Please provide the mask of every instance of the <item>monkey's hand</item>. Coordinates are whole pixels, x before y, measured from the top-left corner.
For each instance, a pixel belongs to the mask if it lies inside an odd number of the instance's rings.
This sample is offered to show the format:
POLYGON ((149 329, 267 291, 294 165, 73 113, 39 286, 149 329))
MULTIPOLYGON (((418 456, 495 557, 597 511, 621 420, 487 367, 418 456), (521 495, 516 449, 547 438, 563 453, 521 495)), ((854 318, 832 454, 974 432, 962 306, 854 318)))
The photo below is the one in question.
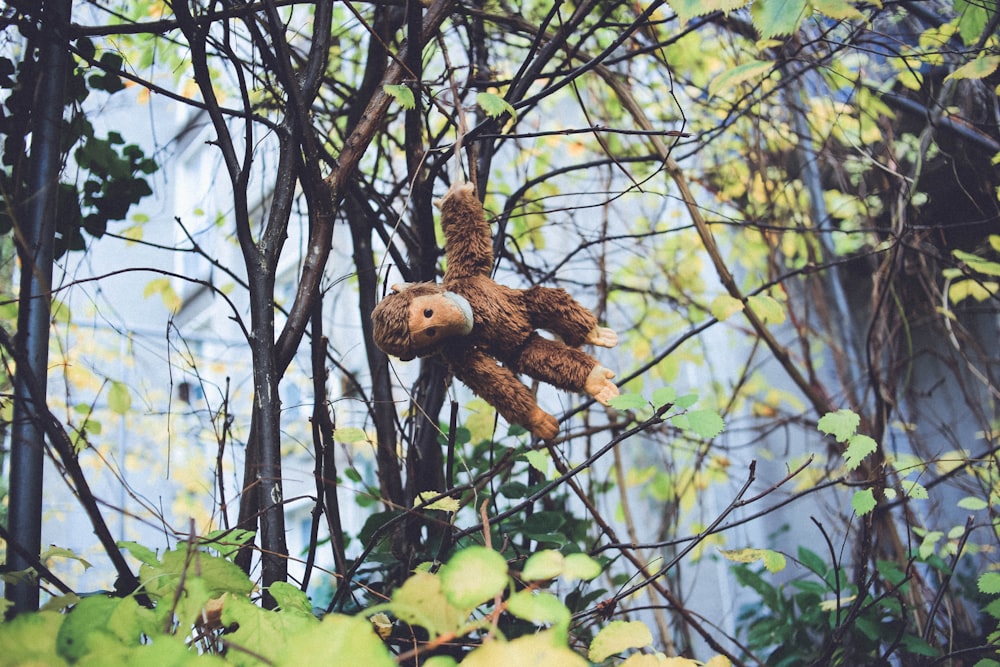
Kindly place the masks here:
POLYGON ((616 332, 611 329, 597 326, 587 334, 586 342, 592 344, 603 347, 610 348, 615 347, 618 343, 618 336, 616 332))
POLYGON ((614 372, 600 365, 595 365, 585 381, 585 388, 586 392, 603 405, 607 406, 609 400, 619 395, 619 391, 616 385, 609 380, 615 376, 614 372))
POLYGON ((539 438, 545 440, 552 440, 558 435, 559 427, 557 420, 551 415, 542 410, 541 408, 535 407, 529 417, 529 423, 525 424, 534 435, 539 438))

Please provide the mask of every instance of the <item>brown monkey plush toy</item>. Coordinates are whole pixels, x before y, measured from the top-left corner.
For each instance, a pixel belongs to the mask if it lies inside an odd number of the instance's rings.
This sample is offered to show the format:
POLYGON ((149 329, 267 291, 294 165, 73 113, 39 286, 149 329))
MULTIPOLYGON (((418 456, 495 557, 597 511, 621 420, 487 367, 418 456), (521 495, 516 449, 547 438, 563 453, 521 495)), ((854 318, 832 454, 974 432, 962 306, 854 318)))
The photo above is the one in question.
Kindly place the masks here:
POLYGON ((421 283, 398 285, 375 308, 372 315, 375 343, 385 352, 405 360, 438 354, 454 375, 493 406, 510 422, 522 425, 539 438, 552 439, 558 434, 558 421, 539 407, 529 389, 515 376, 520 373, 566 390, 589 394, 604 405, 620 391, 610 380, 615 374, 578 348, 585 343, 611 348, 619 342, 616 332, 599 326, 595 317, 564 290, 537 286, 521 291, 497 283, 489 277, 493 264, 491 233, 481 204, 469 183, 453 185, 439 203, 447 263, 443 284, 421 283), (561 337, 562 342, 542 338, 535 329, 545 329, 561 337))

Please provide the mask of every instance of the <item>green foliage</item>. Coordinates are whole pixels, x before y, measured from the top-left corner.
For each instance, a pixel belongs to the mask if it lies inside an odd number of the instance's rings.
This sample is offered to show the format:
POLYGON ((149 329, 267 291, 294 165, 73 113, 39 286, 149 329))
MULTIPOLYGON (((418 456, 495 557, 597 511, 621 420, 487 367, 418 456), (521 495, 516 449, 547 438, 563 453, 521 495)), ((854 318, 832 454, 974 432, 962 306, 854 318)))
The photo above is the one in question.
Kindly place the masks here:
MULTIPOLYGON (((306 594, 289 584, 277 583, 268 589, 278 608, 270 612, 253 603, 254 584, 233 562, 198 547, 169 550, 160 558, 140 544, 122 545, 141 561, 143 588, 134 595, 122 598, 96 595, 76 600, 66 612, 46 611, 22 614, 0 627, 0 646, 4 647, 5 664, 148 664, 323 665, 339 663, 390 667, 397 662, 369 619, 381 614, 379 625, 390 631, 394 622, 425 630, 431 640, 421 655, 423 664, 458 664, 453 657, 431 655, 440 643, 462 641, 465 647, 461 665, 530 664, 587 665, 586 661, 569 646, 570 609, 552 593, 538 588, 529 574, 567 581, 598 576, 602 567, 581 553, 564 557, 556 552, 539 552, 520 575, 512 577, 502 555, 479 545, 460 550, 436 573, 417 571, 392 593, 391 600, 351 616, 328 614, 317 617, 306 594), (495 622, 502 616, 520 620, 535 628, 508 638, 496 632, 495 622)), ((589 655, 599 661, 626 650, 651 645, 650 630, 640 622, 612 622, 602 629, 590 644, 589 655)))
POLYGON ((413 91, 409 86, 401 84, 386 84, 382 86, 386 93, 392 97, 405 109, 413 109, 415 106, 415 100, 413 91))
MULTIPOLYGON (((969 297, 980 303, 986 301, 997 294, 1000 289, 1000 283, 993 278, 1000 276, 1000 264, 986 256, 956 249, 952 253, 959 263, 958 267, 944 269, 942 273, 949 282, 947 297, 950 303, 957 304, 969 297)), ((993 253, 1000 251, 1000 235, 990 235, 988 239, 989 251, 993 253)))
POLYGON ((785 569, 786 565, 786 560, 783 554, 774 550, 766 549, 759 549, 747 548, 749 549, 729 550, 720 550, 720 553, 728 560, 741 563, 748 563, 761 562, 767 571, 771 573, 779 572, 785 569))
POLYGON ((819 430, 834 437, 838 442, 846 445, 843 455, 846 464, 849 470, 854 470, 858 468, 866 457, 877 450, 878 445, 871 437, 855 432, 860 424, 860 416, 848 410, 840 410, 834 413, 828 413, 821 418, 818 423, 819 430))
POLYGON ((788 36, 795 32, 806 15, 809 4, 807 0, 756 0, 751 9, 751 15, 762 40, 782 36, 788 36))
POLYGON ((599 663, 611 656, 622 652, 628 649, 644 647, 653 644, 653 638, 647 626, 642 622, 614 621, 603 628, 595 637, 591 645, 588 658, 593 662, 599 663))
POLYGON ((690 410, 691 406, 697 402, 698 396, 693 394, 677 397, 672 387, 656 389, 650 402, 638 393, 624 393, 611 399, 610 405, 617 409, 644 412, 646 408, 652 407, 655 412, 662 413, 675 412, 668 419, 677 428, 691 433, 696 437, 710 439, 720 434, 725 426, 723 419, 716 411, 709 409, 690 410))
MULTIPOLYGON (((56 242, 55 251, 57 258, 69 250, 82 250, 86 244, 83 232, 97 239, 105 234, 109 222, 125 219, 130 208, 152 192, 145 177, 157 171, 158 165, 136 145, 127 143, 119 132, 110 131, 105 138, 97 136, 93 125, 80 109, 80 105, 96 90, 112 95, 125 88, 118 74, 123 61, 116 53, 104 52, 97 57, 94 45, 87 39, 79 38, 75 45, 80 58, 71 69, 65 102, 66 112, 61 129, 62 149, 65 155, 71 153, 79 171, 59 183, 57 191, 56 242)), ((8 204, 0 208, 0 235, 11 231, 26 193, 26 138, 32 126, 32 96, 38 63, 30 58, 15 65, 9 58, 0 58, 0 94, 5 112, 0 114, 0 134, 4 135, 2 167, 0 165, 0 191, 8 204)))
POLYGON ((481 92, 477 94, 477 102, 486 114, 492 118, 497 118, 505 114, 509 114, 512 119, 516 120, 517 116, 516 112, 512 105, 499 95, 488 92, 481 92))
MULTIPOLYGON (((896 595, 872 596, 859 600, 859 591, 843 572, 839 574, 816 553, 804 547, 798 547, 797 560, 801 574, 785 583, 775 583, 768 572, 743 564, 733 566, 733 573, 740 585, 752 590, 760 596, 760 605, 745 605, 739 615, 739 624, 746 637, 748 649, 766 657, 766 664, 784 666, 820 663, 835 665, 861 664, 870 656, 879 654, 880 646, 898 641, 901 655, 912 661, 918 656, 937 656, 941 652, 923 640, 916 629, 909 626, 901 615, 901 607, 896 595)), ((909 584, 906 576, 894 563, 882 562, 879 566, 879 574, 904 595, 909 584)))
MULTIPOLYGON (((602 316, 624 322, 619 378, 630 378, 608 413, 572 414, 572 437, 546 449, 516 427, 498 436, 493 411, 472 400, 465 423, 440 440, 455 468, 418 493, 424 451, 408 449, 416 421, 392 423, 399 447, 375 466, 365 457, 384 422, 373 412, 354 421, 346 399, 315 397, 338 411, 333 438, 352 460, 335 475, 365 514, 360 532, 323 538, 362 549, 345 599, 319 621, 306 594, 283 582, 266 589, 279 610, 263 611, 233 556, 253 535, 219 532, 162 554, 133 543, 123 545, 137 561, 151 609, 129 600, 56 598, 52 608, 73 606, 65 615, 27 616, 61 638, 34 661, 115 659, 163 664, 203 661, 394 665, 393 653, 432 667, 462 664, 528 664, 528 654, 553 665, 626 659, 629 666, 662 663, 645 624, 590 621, 633 600, 602 597, 645 576, 633 567, 659 556, 641 543, 695 543, 689 559, 721 557, 735 563, 734 576, 764 602, 744 609, 740 626, 767 664, 806 664, 832 645, 830 664, 857 664, 897 640, 907 656, 937 655, 908 618, 927 611, 914 601, 951 575, 948 597, 960 584, 946 562, 982 546, 918 513, 939 474, 962 480, 960 509, 984 513, 977 532, 996 532, 997 478, 992 453, 975 463, 967 452, 890 458, 895 440, 919 425, 893 422, 874 438, 857 430, 882 420, 844 410, 823 415, 818 426, 842 446, 836 454, 761 495, 789 492, 787 508, 818 489, 848 534, 830 537, 858 562, 829 564, 805 548, 793 558, 763 544, 716 551, 730 536, 709 522, 738 482, 732 459, 790 468, 770 435, 811 423, 832 397, 846 396, 863 412, 876 390, 891 395, 900 386, 863 386, 869 374, 849 367, 854 350, 827 321, 846 316, 815 277, 838 266, 852 287, 898 246, 908 279, 910 253, 955 264, 944 272, 950 302, 989 307, 997 291, 996 240, 963 250, 931 248, 935 236, 899 236, 934 226, 918 214, 930 199, 919 166, 935 155, 962 153, 940 142, 951 120, 972 124, 952 109, 965 99, 923 98, 943 122, 920 127, 928 113, 904 115, 889 99, 939 86, 985 84, 996 74, 995 40, 967 52, 990 23, 986 7, 961 0, 915 43, 885 29, 892 20, 919 21, 850 0, 679 0, 657 11, 633 33, 634 5, 610 3, 566 31, 572 12, 555 13, 547 3, 525 3, 514 17, 487 6, 464 30, 442 31, 442 45, 484 29, 480 72, 470 68, 461 98, 428 107, 420 142, 403 141, 392 117, 351 178, 351 197, 374 205, 363 231, 412 251, 419 237, 399 193, 419 190, 399 157, 424 141, 423 174, 449 172, 438 157, 449 105, 508 120, 508 132, 476 137, 483 163, 493 160, 486 205, 498 221, 501 271, 519 272, 525 282, 575 281, 573 263, 600 252, 602 316), (682 120, 689 136, 671 147, 690 183, 737 284, 721 293, 703 244, 662 180, 664 154, 646 140, 682 120), (855 543, 867 520, 901 526, 913 553, 885 562, 865 545, 895 545, 893 534, 855 543), (643 431, 613 451, 613 465, 591 465, 568 484, 547 484, 612 438, 633 429, 643 431), (447 534, 490 516, 502 516, 484 529, 496 551, 447 534), (406 501, 383 497, 376 476, 403 473, 406 501), (531 103, 480 90, 492 80, 530 91, 531 103), (773 328, 778 347, 769 351, 740 311, 773 328), (776 366, 801 370, 805 381, 792 388, 772 375, 776 366), (606 548, 605 507, 618 518, 615 550, 606 548), (872 590, 856 590, 848 580, 869 563, 872 590), (819 192, 805 180, 812 164, 820 166, 819 192), (693 18, 739 10, 733 21, 693 18), (726 338, 695 340, 703 325, 726 338), (578 181, 563 176, 578 165, 588 165, 578 181), (876 47, 851 48, 877 31, 876 47), (892 34, 892 51, 883 52, 882 35, 892 34)), ((73 116, 74 143, 63 149, 84 170, 61 194, 67 228, 97 234, 144 191, 145 158, 113 131, 103 138, 73 116)), ((364 101, 359 85, 370 31, 355 28, 378 11, 381 28, 394 20, 387 4, 333 5, 338 25, 321 97, 307 109, 315 128, 293 128, 292 135, 323 137, 327 174, 347 135, 346 120, 364 101)), ((255 166, 269 163, 261 147, 291 126, 274 122, 284 94, 275 68, 248 62, 243 77, 213 77, 228 118, 252 119, 255 166), (240 102, 225 81, 247 80, 247 109, 229 116, 240 102)), ((175 94, 194 97, 190 50, 177 30, 167 39, 129 31, 113 38, 129 69, 183 82, 175 94)), ((73 95, 121 90, 122 56, 83 44, 73 95)), ((875 301, 899 320, 872 323, 871 333, 909 331, 909 305, 885 271, 869 282, 891 287, 875 301)), ((438 44, 427 42, 419 92, 433 100, 455 68, 442 66, 438 44)), ((295 2, 277 9, 300 42, 287 52, 300 64, 313 7, 295 2)), ((862 371, 904 370, 906 343, 872 338, 869 349, 890 355, 862 371)), ((105 387, 109 411, 125 417, 146 399, 117 381, 105 387)), ((416 83, 378 85, 393 109, 415 107, 416 83)), ((73 433, 82 450, 103 428, 84 400, 76 411, 87 418, 73 433)), ((174 312, 182 304, 170 278, 156 278, 145 289, 174 312)), ((983 572, 963 583, 971 595, 996 595, 995 572, 983 572)), ((207 44, 240 32, 240 21, 206 23, 207 44)), ((169 14, 170 4, 138 0, 133 15, 152 20, 169 14)), ((18 100, 12 63, 0 60, 9 100, 18 100)), ((338 371, 361 367, 338 345, 333 353, 338 371)), ((684 636, 697 616, 678 609, 676 635, 684 636)), ((683 574, 663 572, 665 590, 685 590, 683 574)), ((334 586, 316 565, 311 592, 334 586)), ((236 63, 219 51, 209 58, 210 69, 236 63)), ((393 53, 404 31, 380 34, 393 53)), ((889 415, 905 420, 900 393, 889 415)), ((982 609, 991 620, 1000 616, 994 599, 982 609)), ((298 163, 314 159, 314 151, 297 148, 298 163)), ((229 232, 220 213, 212 233, 229 232)), ((355 256, 382 251, 359 246, 355 256)))

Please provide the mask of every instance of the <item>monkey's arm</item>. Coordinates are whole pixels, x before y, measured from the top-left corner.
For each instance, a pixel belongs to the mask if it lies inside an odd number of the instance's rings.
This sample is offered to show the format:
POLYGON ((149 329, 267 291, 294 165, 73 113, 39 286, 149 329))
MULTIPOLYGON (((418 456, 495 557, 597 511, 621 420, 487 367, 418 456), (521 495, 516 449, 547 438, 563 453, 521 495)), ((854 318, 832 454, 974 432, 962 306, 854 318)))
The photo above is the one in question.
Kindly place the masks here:
POLYGON ((601 365, 592 357, 581 350, 566 345, 561 342, 546 339, 534 333, 523 346, 517 358, 510 360, 515 370, 562 389, 590 395, 602 404, 607 405, 609 400, 619 394, 618 388, 611 380, 615 374, 601 365))
POLYGON ((471 183, 454 184, 438 204, 441 210, 441 222, 446 241, 445 246, 447 265, 444 281, 446 282, 474 275, 490 275, 493 262, 492 241, 491 232, 481 204, 476 196, 471 183))
POLYGON ((494 359, 477 349, 470 347, 461 353, 449 355, 449 364, 453 373, 477 395, 481 397, 491 405, 509 422, 523 426, 542 439, 552 439, 557 435, 559 429, 557 420, 538 406, 533 395, 523 383, 507 368, 498 364, 494 359))

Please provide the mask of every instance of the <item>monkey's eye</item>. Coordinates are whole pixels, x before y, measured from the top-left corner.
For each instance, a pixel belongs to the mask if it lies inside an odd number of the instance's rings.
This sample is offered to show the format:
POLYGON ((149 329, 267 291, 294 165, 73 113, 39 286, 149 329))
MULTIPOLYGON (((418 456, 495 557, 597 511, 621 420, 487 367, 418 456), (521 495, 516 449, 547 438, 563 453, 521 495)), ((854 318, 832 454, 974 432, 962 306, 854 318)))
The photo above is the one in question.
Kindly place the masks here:
POLYGON ((429 308, 426 308, 423 313, 425 317, 429 318, 433 316, 433 310, 429 308))

